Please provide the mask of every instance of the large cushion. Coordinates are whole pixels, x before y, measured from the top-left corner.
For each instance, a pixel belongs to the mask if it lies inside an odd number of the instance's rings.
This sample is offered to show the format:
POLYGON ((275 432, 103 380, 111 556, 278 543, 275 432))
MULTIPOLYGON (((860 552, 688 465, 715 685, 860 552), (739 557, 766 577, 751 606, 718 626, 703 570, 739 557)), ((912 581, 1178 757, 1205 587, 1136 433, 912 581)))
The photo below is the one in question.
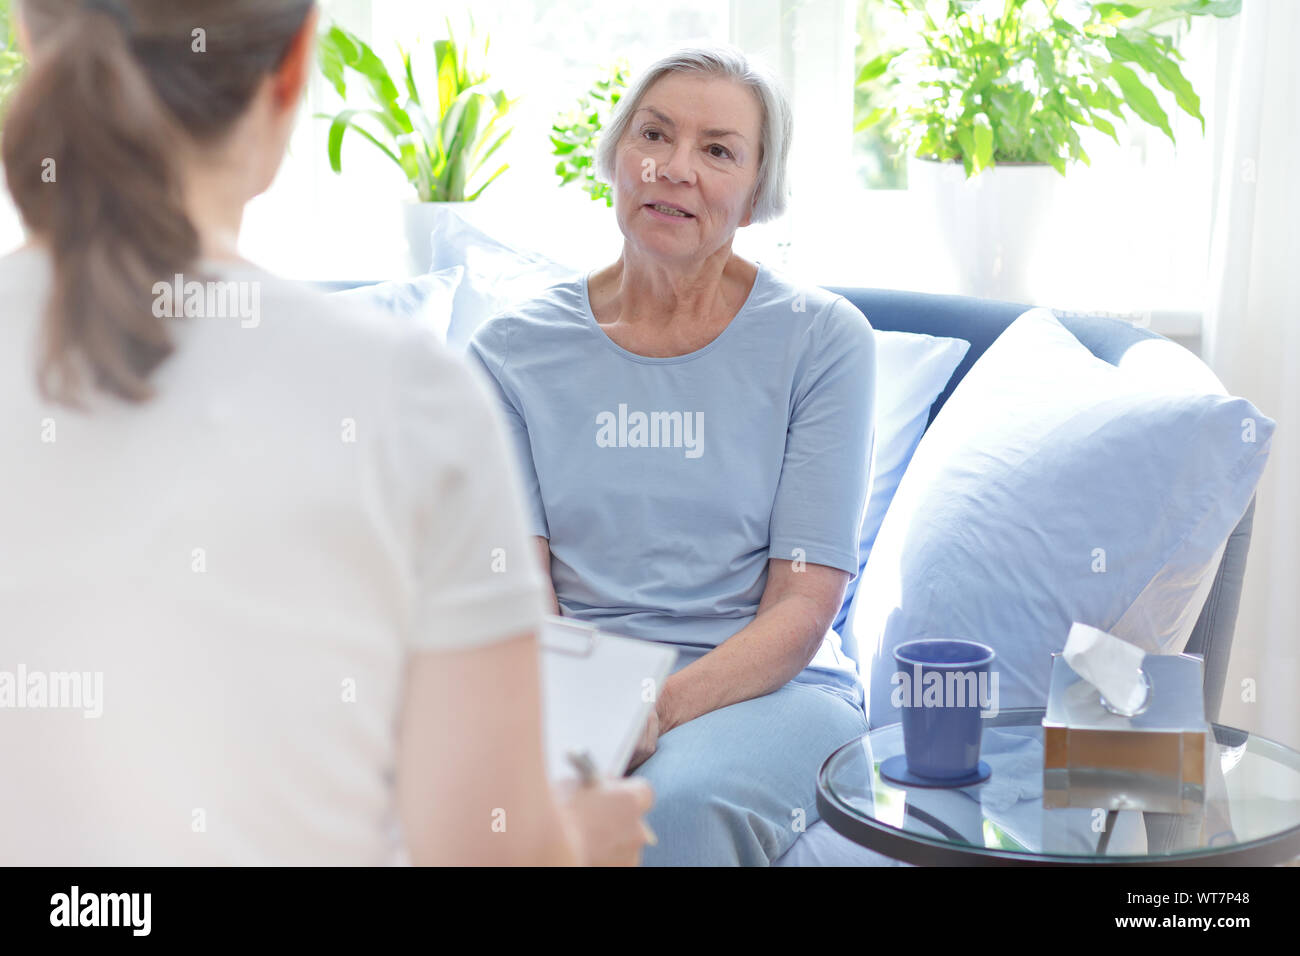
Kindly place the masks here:
POLYGON ((1081 621, 1132 641, 1151 653, 1177 653, 1187 643, 1227 537, 1248 506, 1266 460, 1274 424, 1246 400, 1186 381, 1153 383, 1148 370, 1112 365, 1095 357, 1046 309, 1032 309, 1012 323, 966 374, 931 425, 908 466, 870 553, 846 625, 864 656, 871 726, 899 719, 890 702, 893 648, 920 637, 960 637, 983 641, 998 651, 999 707, 1043 706, 1052 652, 1062 650, 1071 622, 1081 621))
MULTIPOLYGON (((869 494, 862 525, 859 547, 859 575, 866 562, 886 513, 909 462, 926 429, 932 404, 943 390, 970 346, 965 340, 904 332, 876 330, 877 366, 875 389, 876 424, 870 474, 869 494)), ((843 627, 859 580, 856 576, 850 583, 834 627, 841 635, 845 652, 857 662, 858 656, 850 635, 843 627)))
POLYGON ((517 303, 534 297, 553 284, 576 276, 579 271, 536 253, 515 248, 477 228, 449 207, 444 210, 431 234, 433 252, 432 271, 460 266, 465 272, 457 290, 452 318, 446 340, 449 347, 462 352, 480 324, 495 314, 517 303))
POLYGON ((411 320, 432 330, 440 341, 445 342, 453 311, 453 303, 464 273, 464 268, 457 266, 408 279, 379 283, 331 293, 332 297, 351 306, 373 309, 411 320))

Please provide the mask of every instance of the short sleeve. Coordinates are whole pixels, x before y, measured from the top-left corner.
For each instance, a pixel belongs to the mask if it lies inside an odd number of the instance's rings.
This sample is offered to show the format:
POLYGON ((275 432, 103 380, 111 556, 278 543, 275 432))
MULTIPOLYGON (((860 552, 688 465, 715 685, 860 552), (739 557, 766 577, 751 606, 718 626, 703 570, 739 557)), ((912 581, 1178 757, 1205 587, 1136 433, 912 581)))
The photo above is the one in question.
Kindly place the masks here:
POLYGON ((483 377, 503 422, 521 483, 528 531, 532 536, 550 538, 540 486, 533 458, 530 437, 520 403, 505 379, 509 345, 509 317, 504 315, 481 326, 469 344, 466 353, 472 365, 483 377))
POLYGON ((405 343, 398 378, 397 413, 401 418, 399 459, 410 491, 415 595, 410 643, 413 650, 450 650, 491 643, 540 626, 548 605, 532 539, 527 535, 522 493, 504 428, 492 397, 476 372, 429 337, 405 343))
POLYGON ((840 296, 814 322, 807 334, 808 348, 799 363, 782 466, 770 523, 769 558, 796 560, 838 568, 857 576, 860 531, 867 495, 869 465, 874 447, 876 356, 874 333, 863 313, 840 296))

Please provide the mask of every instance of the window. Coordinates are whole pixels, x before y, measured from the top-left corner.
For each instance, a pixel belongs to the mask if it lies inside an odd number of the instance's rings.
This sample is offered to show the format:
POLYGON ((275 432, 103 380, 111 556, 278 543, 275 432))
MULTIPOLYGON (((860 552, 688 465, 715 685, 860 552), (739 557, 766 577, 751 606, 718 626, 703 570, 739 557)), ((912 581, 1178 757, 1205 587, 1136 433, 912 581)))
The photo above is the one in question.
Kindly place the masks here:
MULTIPOLYGON (((428 4, 414 0, 335 1, 324 10, 366 39, 386 62, 396 63, 398 39, 417 56, 445 34, 444 15, 450 15, 458 36, 465 29, 464 11, 471 10, 477 29, 490 35, 489 67, 492 82, 520 101, 511 114, 515 132, 497 155, 511 166, 464 215, 499 238, 580 267, 593 267, 614 260, 621 244, 612 212, 574 185, 560 187, 549 137, 554 116, 572 107, 607 65, 624 56, 635 72, 671 48, 693 41, 727 41, 730 9, 726 0, 671 0, 650 5, 630 0, 477 0, 471 5, 428 4)), ((406 259, 399 204, 415 196, 398 169, 372 146, 349 133, 343 147, 343 175, 330 171, 326 156, 327 120, 309 119, 311 113, 339 109, 337 94, 317 79, 293 141, 292 152, 271 191, 250 204, 243 247, 250 258, 285 274, 307 277, 371 278, 403 274, 406 259)))
MULTIPOLYGON (((1075 311, 1108 312, 1151 323, 1159 332, 1187 338, 1199 335, 1209 230, 1217 20, 1199 17, 1176 35, 1184 57, 1183 71, 1201 97, 1207 128, 1204 136, 1197 122, 1174 106, 1171 95, 1151 82, 1171 122, 1178 147, 1153 128, 1135 121, 1118 128, 1121 146, 1093 130, 1082 134, 1093 164, 1069 166, 1047 225, 1051 254, 1041 258, 1035 288, 1038 303, 1075 311)), ((853 148, 855 220, 863 224, 853 240, 804 249, 809 261, 819 261, 840 281, 940 292, 962 291, 929 253, 938 224, 924 218, 921 197, 909 195, 905 157, 899 155, 874 129, 855 135, 853 148)), ((856 0, 857 68, 886 48, 909 42, 896 12, 879 0, 856 0)), ((859 118, 875 105, 864 91, 857 91, 854 114, 859 118)))
MULTIPOLYGON (((433 4, 415 0, 324 0, 323 12, 366 38, 386 61, 395 65, 398 39, 421 58, 444 32, 444 15, 463 31, 467 13, 491 36, 491 80, 520 100, 513 115, 515 131, 499 155, 511 165, 466 215, 493 235, 584 268, 594 268, 616 257, 621 240, 611 211, 575 186, 560 187, 548 141, 552 118, 573 104, 612 61, 625 56, 635 73, 664 51, 694 41, 729 41, 771 63, 787 86, 795 113, 791 210, 781 221, 741 230, 736 250, 825 284, 865 285, 942 292, 961 291, 936 262, 933 249, 937 225, 922 216, 920 198, 907 188, 905 164, 876 133, 853 134, 854 120, 868 104, 853 85, 858 66, 884 45, 898 42, 887 5, 875 0, 669 0, 649 5, 637 0, 479 0, 472 4, 433 4)), ((1217 20, 1198 17, 1181 44, 1184 71, 1199 93, 1210 126, 1204 138, 1197 123, 1168 104, 1178 146, 1142 123, 1121 127, 1122 148, 1095 133, 1086 142, 1094 165, 1070 167, 1050 222, 1051 252, 1041 270, 1041 305, 1153 318, 1158 332, 1196 335, 1205 281, 1217 20)), ((333 174, 326 159, 327 120, 314 118, 341 105, 319 74, 313 80, 282 169, 270 192, 249 204, 242 248, 250 258, 288 276, 365 279, 400 275, 406 271, 401 204, 415 195, 398 169, 364 140, 350 133, 344 144, 342 176, 333 174)), ((22 239, 8 196, 0 198, 0 243, 11 247, 22 239)))

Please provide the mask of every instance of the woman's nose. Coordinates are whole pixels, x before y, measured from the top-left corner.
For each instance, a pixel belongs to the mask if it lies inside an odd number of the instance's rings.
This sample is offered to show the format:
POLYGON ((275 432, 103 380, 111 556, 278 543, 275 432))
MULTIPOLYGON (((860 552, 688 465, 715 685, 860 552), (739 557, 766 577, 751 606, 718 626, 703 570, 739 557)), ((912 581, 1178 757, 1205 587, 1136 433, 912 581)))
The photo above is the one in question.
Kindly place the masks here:
POLYGON ((658 177, 676 183, 694 185, 696 176, 692 158, 692 151, 689 145, 679 142, 673 146, 672 151, 665 164, 661 165, 657 173, 658 177))

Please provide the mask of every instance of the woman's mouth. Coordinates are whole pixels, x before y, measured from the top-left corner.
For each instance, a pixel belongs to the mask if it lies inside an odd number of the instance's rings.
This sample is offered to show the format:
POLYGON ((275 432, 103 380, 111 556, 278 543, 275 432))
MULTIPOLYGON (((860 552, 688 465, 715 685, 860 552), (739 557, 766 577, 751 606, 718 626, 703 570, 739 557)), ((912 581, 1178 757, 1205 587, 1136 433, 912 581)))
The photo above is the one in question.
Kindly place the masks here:
POLYGON ((653 213, 664 218, 679 219, 688 219, 695 218, 693 215, 673 206, 661 203, 648 203, 644 206, 653 213))

